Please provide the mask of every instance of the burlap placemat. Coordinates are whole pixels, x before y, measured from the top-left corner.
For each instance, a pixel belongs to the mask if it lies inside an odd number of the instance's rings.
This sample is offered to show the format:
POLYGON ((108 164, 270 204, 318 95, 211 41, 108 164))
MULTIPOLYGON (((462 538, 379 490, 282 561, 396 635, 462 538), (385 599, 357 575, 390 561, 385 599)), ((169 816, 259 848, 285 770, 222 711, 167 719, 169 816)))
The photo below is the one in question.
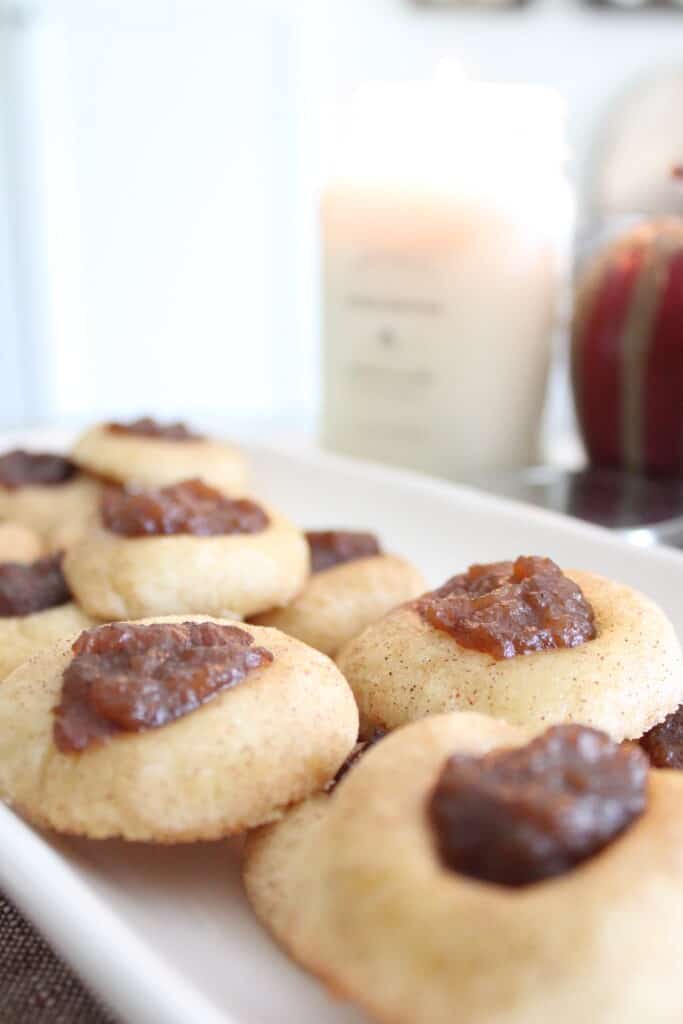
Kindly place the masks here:
POLYGON ((0 1024, 116 1024, 114 1018, 98 1004, 72 972, 55 955, 38 934, 0 893, 0 1024))

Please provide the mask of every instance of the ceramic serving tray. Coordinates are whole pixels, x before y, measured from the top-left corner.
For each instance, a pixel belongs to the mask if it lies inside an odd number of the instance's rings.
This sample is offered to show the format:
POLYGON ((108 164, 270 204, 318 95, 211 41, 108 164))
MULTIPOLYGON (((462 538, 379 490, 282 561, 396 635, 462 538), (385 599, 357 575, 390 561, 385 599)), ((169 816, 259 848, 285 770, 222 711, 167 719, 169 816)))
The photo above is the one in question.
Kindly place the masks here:
MULTIPOLYGON (((249 911, 240 886, 238 844, 230 841, 169 849, 116 842, 65 841, 33 830, 7 809, 0 805, 0 886, 125 1024, 357 1024, 366 1018, 349 1006, 334 1002, 319 985, 290 963, 264 933, 249 911)), ((603 531, 560 516, 412 474, 311 451, 251 448, 255 492, 307 527, 367 528, 379 532, 386 548, 413 558, 434 586, 472 562, 513 557, 520 553, 549 555, 564 566, 591 569, 640 588, 665 608, 683 637, 683 554, 672 550, 633 547, 603 531)))

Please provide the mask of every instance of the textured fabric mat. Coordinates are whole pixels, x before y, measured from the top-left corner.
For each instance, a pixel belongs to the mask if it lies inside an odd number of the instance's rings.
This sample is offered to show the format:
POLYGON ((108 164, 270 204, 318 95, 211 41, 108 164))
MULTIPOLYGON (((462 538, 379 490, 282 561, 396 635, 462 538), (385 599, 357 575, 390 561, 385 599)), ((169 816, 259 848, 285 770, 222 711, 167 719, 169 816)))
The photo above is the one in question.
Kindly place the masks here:
POLYGON ((44 941, 0 893, 0 1024, 115 1024, 114 1018, 97 1003, 76 977, 54 954, 44 941))

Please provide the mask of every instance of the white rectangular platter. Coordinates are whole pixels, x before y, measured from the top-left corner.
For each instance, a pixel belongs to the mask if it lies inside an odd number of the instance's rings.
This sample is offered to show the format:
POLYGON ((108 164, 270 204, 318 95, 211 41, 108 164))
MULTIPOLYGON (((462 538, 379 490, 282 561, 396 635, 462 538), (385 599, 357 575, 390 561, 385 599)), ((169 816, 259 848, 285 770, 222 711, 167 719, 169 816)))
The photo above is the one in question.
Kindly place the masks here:
MULTIPOLYGON (((0 885, 125 1024, 359 1024, 364 1018, 352 1008, 334 1002, 275 948, 251 915, 240 888, 237 845, 225 842, 170 849, 110 842, 63 841, 37 833, 0 805, 0 885)), ((404 472, 386 469, 317 452, 251 448, 254 490, 306 527, 357 527, 378 531, 386 547, 414 559, 435 586, 471 562, 507 558, 521 553, 548 554, 564 566, 590 569, 629 583, 647 592, 665 608, 683 638, 683 554, 672 550, 635 548, 599 529, 538 510, 404 472)))

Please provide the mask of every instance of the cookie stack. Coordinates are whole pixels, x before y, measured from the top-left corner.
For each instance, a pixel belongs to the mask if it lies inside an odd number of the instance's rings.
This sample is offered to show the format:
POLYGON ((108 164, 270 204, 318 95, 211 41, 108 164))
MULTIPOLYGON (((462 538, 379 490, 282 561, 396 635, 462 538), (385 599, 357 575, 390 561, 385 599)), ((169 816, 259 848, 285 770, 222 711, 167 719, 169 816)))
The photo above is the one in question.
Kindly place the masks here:
POLYGON ((391 611, 347 643, 336 658, 359 704, 362 741, 330 787, 289 811, 282 821, 249 834, 243 875, 251 905, 279 944, 334 991, 391 1024, 567 1024, 681 1020, 683 998, 677 980, 675 943, 683 902, 683 776, 674 771, 652 771, 652 765, 683 768, 683 668, 679 643, 665 614, 641 593, 588 572, 562 571, 546 558, 522 558, 472 567, 440 587, 391 611))
POLYGON ((408 563, 381 552, 373 536, 331 531, 305 534, 277 511, 247 493, 247 465, 236 447, 198 435, 183 424, 142 420, 103 424, 82 435, 69 457, 13 451, 0 459, 0 496, 7 521, 0 530, 0 635, 3 639, 0 671, 0 791, 31 820, 66 833, 170 843, 224 837, 277 818, 287 806, 328 785, 358 739, 358 711, 348 684, 328 656, 372 620, 423 590, 423 579, 408 563))
POLYGON ((69 458, 14 451, 0 462, 0 774, 0 794, 29 820, 62 833, 160 843, 187 843, 245 833, 245 889, 257 915, 282 946, 333 990, 391 1024, 528 1024, 681 1020, 683 1000, 677 985, 676 941, 683 902, 683 775, 657 768, 683 767, 683 659, 673 626, 647 596, 587 571, 563 570, 543 556, 472 566, 431 592, 410 562, 383 551, 375 534, 323 528, 306 533, 249 491, 246 462, 236 447, 198 435, 180 423, 165 425, 148 419, 100 425, 80 438, 69 458))

